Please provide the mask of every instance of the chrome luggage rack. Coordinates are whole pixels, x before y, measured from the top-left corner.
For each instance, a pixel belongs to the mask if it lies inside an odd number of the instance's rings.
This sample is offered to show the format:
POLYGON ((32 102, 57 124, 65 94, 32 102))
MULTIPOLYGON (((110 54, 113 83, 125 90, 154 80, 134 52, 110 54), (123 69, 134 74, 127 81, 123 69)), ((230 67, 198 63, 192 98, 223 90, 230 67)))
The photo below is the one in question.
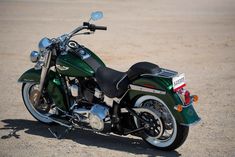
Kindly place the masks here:
POLYGON ((178 72, 166 69, 162 68, 161 68, 160 72, 153 74, 143 74, 140 76, 154 76, 166 78, 172 78, 178 74, 178 72))

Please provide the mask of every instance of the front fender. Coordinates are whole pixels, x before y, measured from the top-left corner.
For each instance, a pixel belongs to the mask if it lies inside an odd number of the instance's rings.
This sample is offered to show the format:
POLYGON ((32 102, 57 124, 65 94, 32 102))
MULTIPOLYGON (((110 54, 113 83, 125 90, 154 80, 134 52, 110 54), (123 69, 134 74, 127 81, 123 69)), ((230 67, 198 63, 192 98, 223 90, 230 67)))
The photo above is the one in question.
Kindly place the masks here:
MULTIPOLYGON (((54 103, 55 103, 57 107, 61 108, 63 110, 68 110, 68 105, 66 102, 65 94, 61 84, 60 79, 55 72, 54 72, 50 70, 47 77, 45 85, 46 85, 46 89, 49 95, 52 99, 54 103)), ((36 70, 33 68, 32 68, 23 73, 18 80, 18 82, 23 83, 35 83, 39 84, 40 83, 41 71, 42 70, 36 70)))
POLYGON ((200 119, 197 114, 192 104, 184 108, 182 112, 179 112, 173 108, 179 104, 183 104, 183 103, 179 97, 174 91, 173 93, 171 79, 167 78, 153 77, 140 77, 140 78, 132 82, 133 85, 137 85, 143 87, 150 86, 162 92, 158 93, 146 92, 148 91, 131 90, 128 92, 130 101, 131 100, 135 100, 131 102, 133 103, 140 97, 144 95, 149 95, 154 96, 160 99, 166 104, 178 123, 183 125, 187 125, 188 126, 196 123, 201 120, 200 119))
POLYGON ((36 70, 33 68, 32 68, 28 70, 22 74, 18 80, 18 82, 23 83, 28 83, 30 82, 39 83, 40 81, 41 70, 36 70))

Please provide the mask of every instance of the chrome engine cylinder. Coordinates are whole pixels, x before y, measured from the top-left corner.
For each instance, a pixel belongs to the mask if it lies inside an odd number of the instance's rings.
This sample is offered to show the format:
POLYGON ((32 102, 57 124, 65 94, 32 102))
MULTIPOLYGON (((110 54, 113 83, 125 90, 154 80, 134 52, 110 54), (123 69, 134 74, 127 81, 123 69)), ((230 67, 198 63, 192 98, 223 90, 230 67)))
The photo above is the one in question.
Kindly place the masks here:
POLYGON ((78 96, 78 92, 79 88, 77 85, 74 84, 70 86, 71 93, 73 97, 77 97, 78 96))

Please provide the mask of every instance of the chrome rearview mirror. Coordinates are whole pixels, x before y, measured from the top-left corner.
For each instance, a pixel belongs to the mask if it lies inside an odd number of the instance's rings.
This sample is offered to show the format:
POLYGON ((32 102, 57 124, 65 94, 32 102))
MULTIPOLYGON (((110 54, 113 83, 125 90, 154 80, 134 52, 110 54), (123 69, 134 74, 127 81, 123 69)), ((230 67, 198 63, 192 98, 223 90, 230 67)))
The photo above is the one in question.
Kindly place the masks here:
POLYGON ((99 11, 96 11, 91 13, 91 18, 89 19, 92 19, 94 21, 98 20, 102 18, 103 18, 103 12, 99 11))

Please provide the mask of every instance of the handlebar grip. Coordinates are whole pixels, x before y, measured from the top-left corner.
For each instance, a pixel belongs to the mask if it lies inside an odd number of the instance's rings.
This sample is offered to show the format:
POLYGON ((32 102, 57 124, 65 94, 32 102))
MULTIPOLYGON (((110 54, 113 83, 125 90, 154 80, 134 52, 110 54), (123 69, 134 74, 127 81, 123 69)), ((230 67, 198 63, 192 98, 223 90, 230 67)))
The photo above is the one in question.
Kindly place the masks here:
POLYGON ((100 30, 107 30, 107 27, 103 26, 95 26, 95 29, 100 30))
POLYGON ((88 27, 86 28, 92 31, 99 30, 107 30, 107 27, 103 26, 97 26, 93 24, 91 24, 88 22, 84 22, 83 25, 84 26, 88 27))

